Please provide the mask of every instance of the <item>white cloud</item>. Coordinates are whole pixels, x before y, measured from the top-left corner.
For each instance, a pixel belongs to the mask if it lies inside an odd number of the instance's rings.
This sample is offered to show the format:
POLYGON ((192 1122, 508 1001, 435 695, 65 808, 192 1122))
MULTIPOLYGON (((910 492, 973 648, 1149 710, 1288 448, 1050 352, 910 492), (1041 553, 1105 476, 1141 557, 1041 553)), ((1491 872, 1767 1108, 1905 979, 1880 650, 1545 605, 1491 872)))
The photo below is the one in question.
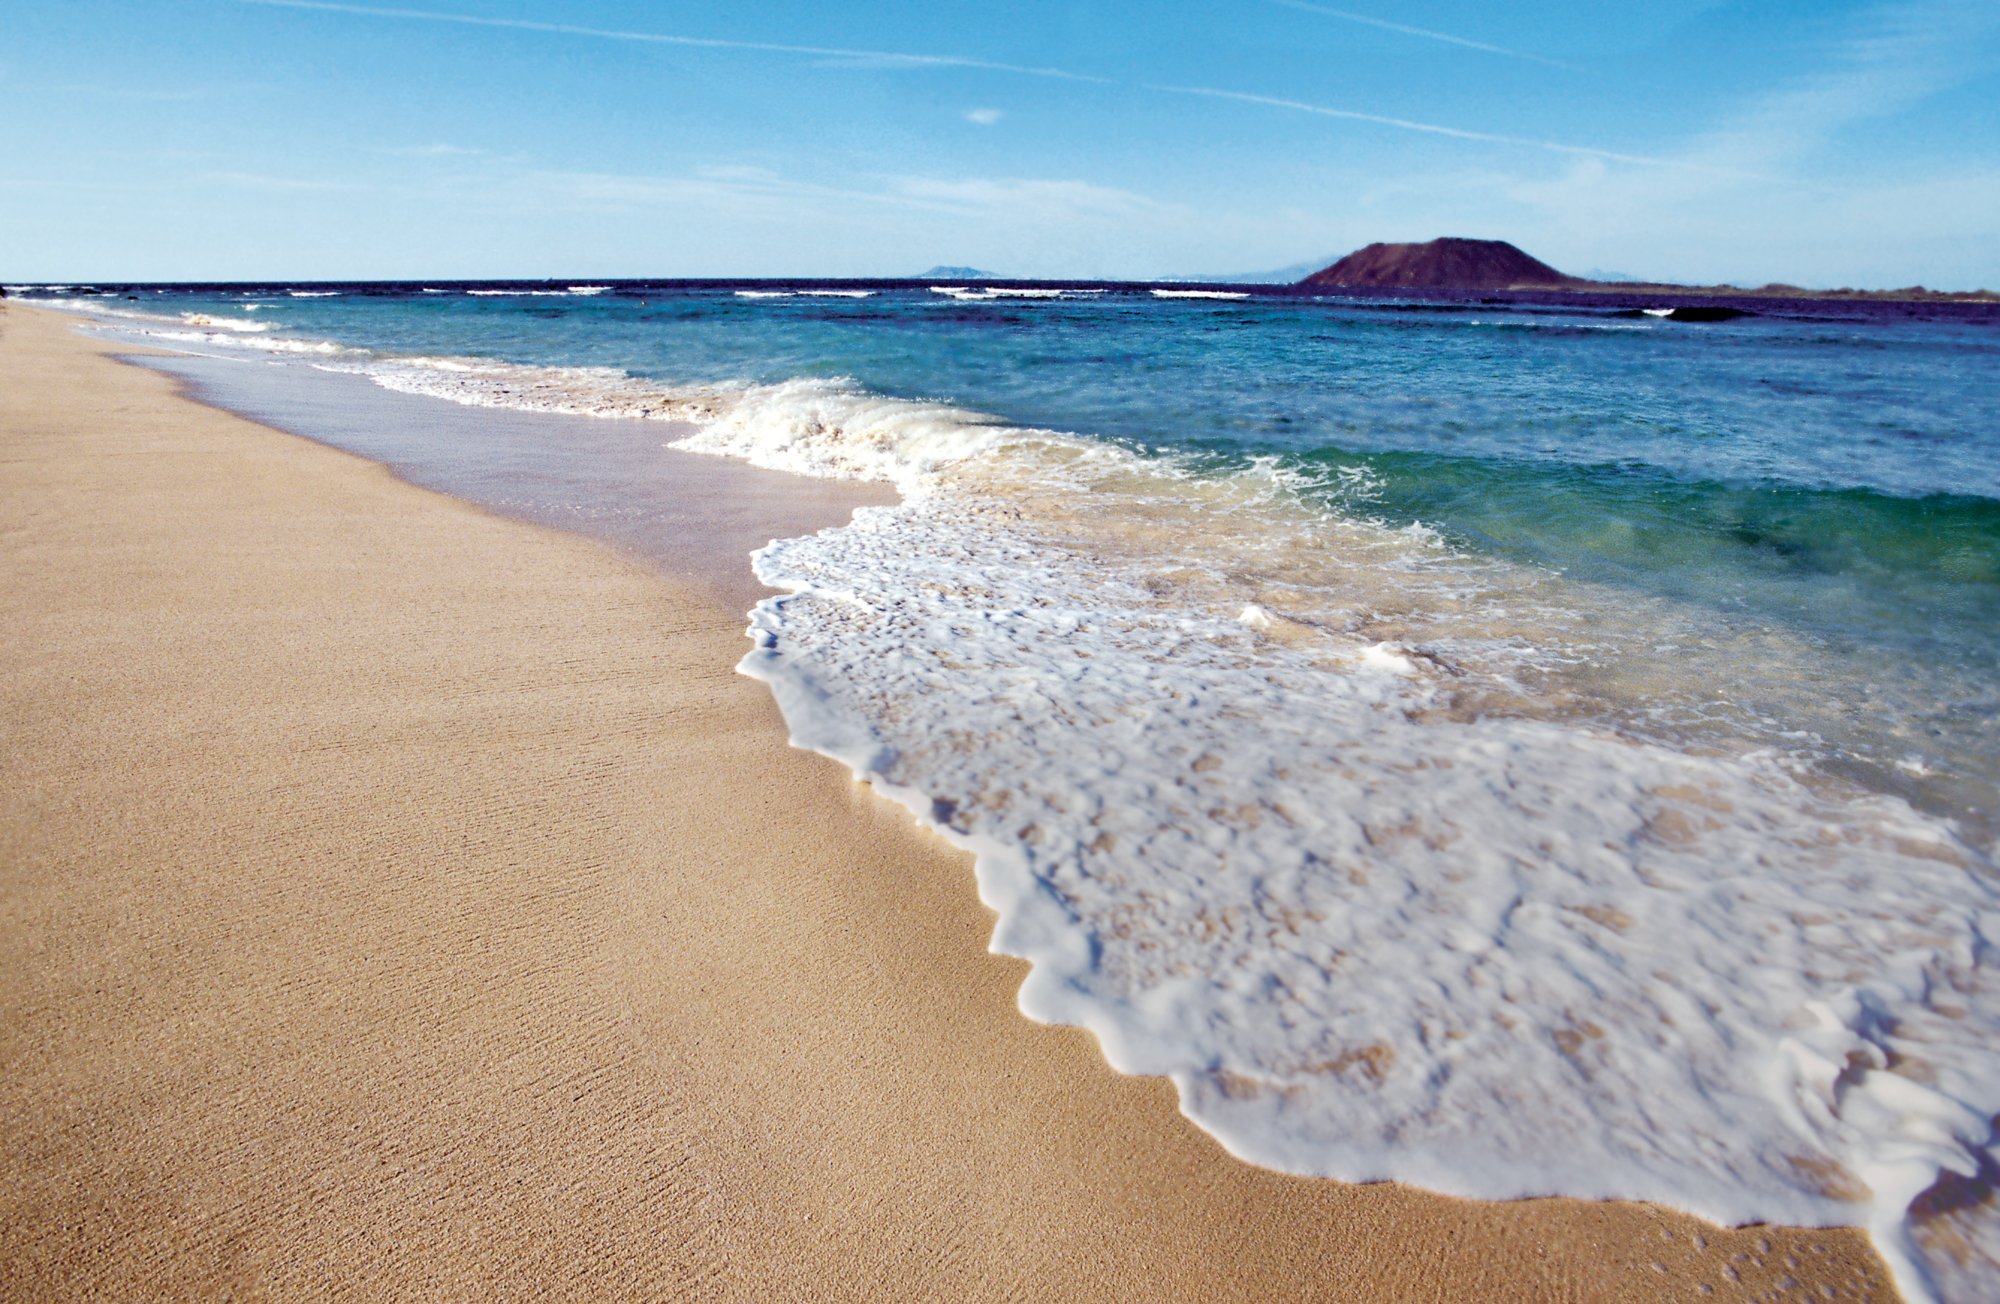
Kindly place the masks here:
POLYGON ((1862 28, 1827 50, 1827 68, 1754 100, 1727 122, 1693 142, 1685 157, 1723 170, 1787 167, 1824 145, 1844 126, 1900 112, 1982 70, 1980 39, 2000 28, 2000 11, 1987 0, 1922 0, 1875 8, 1862 28))
POLYGON ((996 124, 1005 116, 1002 110, 994 108, 976 108, 968 111, 963 115, 966 121, 983 126, 990 126, 996 124))
POLYGON ((1123 220, 1161 212, 1173 207, 1134 192, 1077 180, 998 178, 961 178, 901 177, 889 179, 892 193, 909 200, 950 207, 964 213, 998 219, 1076 222, 1106 219, 1123 220))
MULTIPOLYGON (((733 162, 652 175, 505 165, 455 176, 450 184, 448 205, 516 241, 536 232, 535 266, 562 267, 562 274, 795 275, 893 275, 944 262, 1004 268, 1012 275, 1137 277, 1280 265, 1344 247, 1353 233, 1319 215, 1199 207, 1125 189, 1068 178, 878 175, 821 181, 733 162)), ((438 184, 381 191, 390 210, 440 202, 438 184)), ((430 268, 414 249, 405 251, 418 268, 430 268)))
POLYGON ((238 170, 213 170, 200 173, 201 181, 249 189, 276 192, 318 192, 351 191, 365 188, 349 182, 323 178, 269 175, 238 170))
POLYGON ((831 185, 789 177, 763 167, 732 164, 701 167, 686 175, 641 175, 540 168, 497 179, 496 197, 517 194, 533 196, 539 203, 595 209, 701 209, 710 213, 809 214, 816 220, 885 208, 997 222, 1114 222, 1166 211, 1174 207, 1133 192, 1076 180, 1000 178, 877 177, 873 186, 831 185))
POLYGON ((488 153, 484 149, 438 143, 379 147, 379 152, 400 157, 425 158, 481 157, 488 153))
POLYGON ((784 221, 810 214, 816 220, 881 208, 928 210, 935 213, 956 213, 957 206, 916 193, 902 193, 893 188, 867 189, 827 185, 785 177, 768 169, 742 165, 702 167, 687 175, 642 175, 538 168, 500 179, 491 189, 492 197, 504 205, 526 198, 546 209, 627 212, 649 211, 663 214, 784 221))

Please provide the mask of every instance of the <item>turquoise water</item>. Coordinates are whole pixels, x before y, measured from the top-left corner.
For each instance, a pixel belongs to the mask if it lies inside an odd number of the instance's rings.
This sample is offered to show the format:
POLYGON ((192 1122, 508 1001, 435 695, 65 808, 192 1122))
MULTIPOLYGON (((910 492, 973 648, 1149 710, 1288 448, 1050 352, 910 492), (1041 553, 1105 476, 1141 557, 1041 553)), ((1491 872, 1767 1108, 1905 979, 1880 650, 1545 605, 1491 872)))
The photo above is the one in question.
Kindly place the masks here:
POLYGON ((276 327, 230 343, 327 338, 385 354, 485 358, 539 366, 612 368, 669 385, 845 378, 872 393, 947 403, 1022 425, 1074 432, 1222 476, 1266 458, 1325 509, 1399 526, 1422 522, 1454 547, 1674 605, 1667 656, 1703 618, 1721 643, 1766 633, 1792 640, 1817 681, 1811 693, 1788 693, 1768 669, 1706 659, 1701 673, 1738 723, 1780 735, 1812 734, 1828 762, 1994 837, 1992 789, 2000 779, 2000 565, 2000 317, 1992 309, 1749 303, 1756 315, 1714 324, 1655 320, 1616 300, 1563 305, 1346 300, 1270 294, 1235 300, 1158 299, 1140 287, 1102 287, 1059 298, 955 299, 925 285, 878 285, 865 298, 741 296, 742 286, 628 283, 585 295, 424 293, 422 287, 349 287, 329 297, 296 298, 283 289, 142 291, 106 302, 152 314, 209 313, 276 327))
POLYGON ((2000 974, 1989 938, 2000 909, 2000 313, 1984 307, 1746 303, 1730 321, 1666 321, 1627 301, 1415 303, 1240 291, 1164 298, 1151 286, 679 285, 194 288, 69 299, 150 341, 263 366, 204 363, 204 394, 317 385, 380 385, 360 451, 396 463, 447 428, 469 446, 432 484, 629 542, 659 517, 635 449, 657 442, 805 475, 886 480, 903 500, 753 555, 765 584, 741 670, 770 685, 796 743, 834 758, 975 858, 997 950, 1030 960, 1023 1012, 1091 1029, 1114 1067, 1172 1078, 1187 1116, 1251 1162, 1355 1180, 1390 1177, 1465 1195, 1652 1198, 1717 1220, 1865 1224, 1909 1295, 1985 1299, 2000 1276, 2000 1205, 1921 1196, 1943 1173, 1988 1180, 2000 1107, 2000 974), (503 422, 438 421, 436 400, 518 411, 503 422), (550 410, 607 418, 536 424, 550 410))

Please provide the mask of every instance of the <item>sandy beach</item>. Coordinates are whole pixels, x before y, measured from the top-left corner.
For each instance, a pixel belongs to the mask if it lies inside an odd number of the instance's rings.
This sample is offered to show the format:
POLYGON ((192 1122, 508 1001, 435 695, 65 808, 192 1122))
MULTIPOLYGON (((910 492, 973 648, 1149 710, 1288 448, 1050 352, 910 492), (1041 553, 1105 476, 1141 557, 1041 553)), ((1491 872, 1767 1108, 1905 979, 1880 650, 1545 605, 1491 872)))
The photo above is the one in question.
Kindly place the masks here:
MULTIPOLYGON (((1178 1115, 1170 1084, 1110 1072, 1086 1033, 1029 1023, 1013 1003, 1025 966, 991 954, 969 862, 826 761, 791 748, 765 688, 732 672, 745 647, 743 611, 590 542, 500 517, 398 480, 381 466, 186 400, 162 375, 116 361, 65 316, 0 304, 0 720, 0 1294, 10 1299, 243 1297, 781 1299, 1887 1299, 1894 1293, 1861 1232, 1717 1228, 1653 1206, 1548 1200, 1482 1205, 1404 1188, 1298 1179, 1239 1163, 1178 1115)), ((781 519, 772 534, 831 522, 781 519)))

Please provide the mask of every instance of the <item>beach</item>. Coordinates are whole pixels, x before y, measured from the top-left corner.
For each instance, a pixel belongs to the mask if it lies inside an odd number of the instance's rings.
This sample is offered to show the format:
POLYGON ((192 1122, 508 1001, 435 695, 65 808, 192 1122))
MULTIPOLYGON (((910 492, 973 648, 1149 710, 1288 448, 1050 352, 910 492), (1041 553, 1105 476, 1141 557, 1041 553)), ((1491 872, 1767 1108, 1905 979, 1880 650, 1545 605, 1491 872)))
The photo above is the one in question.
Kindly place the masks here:
MULTIPOLYGON (((1014 1001, 1028 965, 987 951, 994 919, 976 897, 970 860, 826 759, 792 747, 766 687, 733 671, 746 646, 743 609, 593 542, 503 517, 401 481, 378 464, 196 404, 57 314, 0 305, 4 704, 0 1028, 0 1292, 11 1298, 395 1297, 1397 1299, 1894 1298, 1883 1267, 1860 1230, 1722 1229, 1656 1206, 1557 1199, 1482 1204, 1400 1186, 1297 1178, 1240 1162, 1179 1115, 1167 1080, 1114 1074, 1089 1033, 1027 1021, 1014 1001)), ((810 533, 866 500, 818 486, 807 510, 770 522, 765 538, 810 533)))

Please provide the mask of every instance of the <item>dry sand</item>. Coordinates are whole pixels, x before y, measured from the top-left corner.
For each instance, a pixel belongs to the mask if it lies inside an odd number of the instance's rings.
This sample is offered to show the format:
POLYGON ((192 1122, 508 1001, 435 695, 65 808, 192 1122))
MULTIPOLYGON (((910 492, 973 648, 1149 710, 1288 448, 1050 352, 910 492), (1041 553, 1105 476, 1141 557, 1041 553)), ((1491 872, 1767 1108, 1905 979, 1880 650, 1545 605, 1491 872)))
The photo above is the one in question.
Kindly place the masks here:
POLYGON ((1653 1207, 1550 1200, 1498 1205, 1289 1177, 1239 1164, 1177 1115, 1170 1085, 1111 1073, 1085 1033, 1030 1024, 1013 1007, 1021 964, 991 955, 968 863, 823 760, 790 749, 764 689, 735 675, 742 615, 587 542, 496 517, 398 481, 379 466, 190 402, 160 375, 112 361, 53 314, 0 304, 0 1293, 10 1298, 327 1297, 1494 1299, 1768 1298, 1889 1296, 1882 1266, 1855 1231, 1722 1230, 1653 1207))

